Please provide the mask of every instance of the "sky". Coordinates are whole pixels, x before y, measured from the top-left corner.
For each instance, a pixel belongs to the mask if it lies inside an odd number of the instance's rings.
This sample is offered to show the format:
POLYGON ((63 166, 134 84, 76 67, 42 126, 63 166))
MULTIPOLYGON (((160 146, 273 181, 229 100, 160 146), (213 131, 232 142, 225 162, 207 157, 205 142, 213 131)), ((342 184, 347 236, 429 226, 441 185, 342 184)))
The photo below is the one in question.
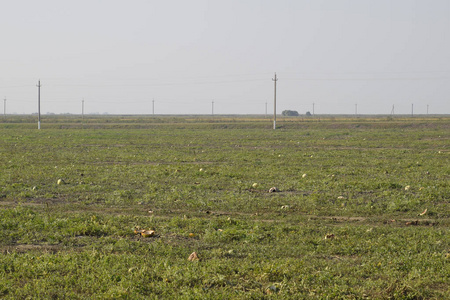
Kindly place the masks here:
POLYGON ((82 0, 72 1, 50 0, 0 0, 0 97, 5 113, 29 114, 38 112, 38 80, 42 86, 40 90, 41 113, 82 113, 119 114, 273 114, 275 72, 277 77, 277 113, 287 110, 296 110, 303 116, 307 111, 317 114, 450 114, 450 1, 446 0, 217 0, 159 0, 82 0))

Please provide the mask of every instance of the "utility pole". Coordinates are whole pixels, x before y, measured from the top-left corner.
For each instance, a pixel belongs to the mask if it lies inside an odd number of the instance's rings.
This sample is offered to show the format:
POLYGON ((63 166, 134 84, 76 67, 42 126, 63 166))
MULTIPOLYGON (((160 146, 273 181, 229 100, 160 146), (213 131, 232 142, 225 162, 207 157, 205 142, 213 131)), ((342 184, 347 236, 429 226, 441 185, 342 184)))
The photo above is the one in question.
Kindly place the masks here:
POLYGON ((313 113, 312 113, 314 117, 315 115, 315 103, 312 104, 312 109, 313 113))
POLYGON ((82 119, 84 119, 84 97, 82 100, 82 119))
POLYGON ((155 101, 153 98, 152 103, 152 114, 154 115, 155 114, 154 105, 155 101))
POLYGON ((357 116, 357 104, 355 104, 355 116, 357 116))
POLYGON ((276 73, 275 74, 275 75, 273 79, 272 79, 274 82, 274 113, 273 128, 275 131, 276 127, 276 87, 278 79, 276 73))
POLYGON ((39 131, 41 129, 41 125, 40 110, 40 87, 41 89, 40 79, 38 82, 37 88, 38 86, 38 127, 39 131))
POLYGON ((394 115, 394 105, 392 106, 391 115, 394 115))
POLYGON ((6 118, 6 96, 4 99, 4 118, 6 118))
POLYGON ((212 101, 212 117, 214 114, 214 101, 212 101))
POLYGON ((413 103, 411 106, 411 115, 413 118, 414 108, 413 103))
POLYGON ((265 117, 267 117, 267 102, 265 102, 265 117))
MULTIPOLYGON (((427 103, 427 116, 429 112, 429 105, 427 103)), ((5 99, 5 101, 6 101, 6 100, 5 99)))

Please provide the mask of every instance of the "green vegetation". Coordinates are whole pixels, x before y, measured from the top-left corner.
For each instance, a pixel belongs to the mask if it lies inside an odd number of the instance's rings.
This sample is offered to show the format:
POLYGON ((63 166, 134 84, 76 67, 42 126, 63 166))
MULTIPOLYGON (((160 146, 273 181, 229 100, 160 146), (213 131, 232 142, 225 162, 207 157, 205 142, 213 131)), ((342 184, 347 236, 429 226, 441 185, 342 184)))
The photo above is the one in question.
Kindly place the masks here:
POLYGON ((450 118, 376 118, 370 119, 340 118, 279 119, 280 129, 273 131, 270 120, 256 117, 172 117, 102 116, 85 118, 53 116, 43 120, 42 130, 38 130, 30 118, 8 116, 0 126, 0 298, 10 299, 87 298, 143 299, 170 298, 193 299, 296 299, 300 298, 361 299, 450 299, 450 185, 450 118), (143 237, 133 232, 137 228, 156 230, 155 236, 143 237), (197 252, 200 260, 188 261, 191 252, 197 252), (275 186, 279 192, 268 193, 275 186))
POLYGON ((283 111, 282 112, 282 116, 299 116, 299 115, 298 111, 289 110, 285 110, 283 111))

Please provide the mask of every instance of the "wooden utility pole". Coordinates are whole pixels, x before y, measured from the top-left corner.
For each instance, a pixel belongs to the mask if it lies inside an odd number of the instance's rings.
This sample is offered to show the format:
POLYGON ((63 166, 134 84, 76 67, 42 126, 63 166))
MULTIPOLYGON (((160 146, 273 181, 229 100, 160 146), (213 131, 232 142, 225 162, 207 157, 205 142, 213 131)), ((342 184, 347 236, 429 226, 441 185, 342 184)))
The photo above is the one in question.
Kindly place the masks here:
POLYGON ((39 131, 41 129, 41 125, 40 110, 40 87, 41 89, 40 79, 38 82, 37 88, 38 86, 38 127, 39 131))
POLYGON ((82 119, 84 119, 84 97, 82 100, 82 119))
POLYGON ((155 114, 154 105, 155 101, 153 98, 152 103, 152 114, 154 115, 155 114))
POLYGON ((275 74, 275 75, 273 79, 272 79, 274 82, 274 113, 273 128, 275 131, 276 127, 276 88, 278 79, 276 73, 275 74))
POLYGON ((6 118, 6 96, 4 99, 4 118, 6 118))
POLYGON ((214 115, 214 101, 212 101, 212 115, 214 115))

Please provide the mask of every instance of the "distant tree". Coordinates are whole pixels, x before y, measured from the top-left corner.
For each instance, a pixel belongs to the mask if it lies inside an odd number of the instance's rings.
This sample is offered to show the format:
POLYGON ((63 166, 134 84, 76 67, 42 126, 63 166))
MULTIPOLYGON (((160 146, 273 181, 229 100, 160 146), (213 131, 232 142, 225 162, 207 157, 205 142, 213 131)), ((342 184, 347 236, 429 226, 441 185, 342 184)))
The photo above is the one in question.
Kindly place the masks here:
POLYGON ((288 110, 284 110, 282 113, 283 116, 299 116, 299 113, 296 111, 288 110))
POLYGON ((312 116, 312 115, 309 110, 308 112, 307 110, 306 115, 308 117, 312 116))

